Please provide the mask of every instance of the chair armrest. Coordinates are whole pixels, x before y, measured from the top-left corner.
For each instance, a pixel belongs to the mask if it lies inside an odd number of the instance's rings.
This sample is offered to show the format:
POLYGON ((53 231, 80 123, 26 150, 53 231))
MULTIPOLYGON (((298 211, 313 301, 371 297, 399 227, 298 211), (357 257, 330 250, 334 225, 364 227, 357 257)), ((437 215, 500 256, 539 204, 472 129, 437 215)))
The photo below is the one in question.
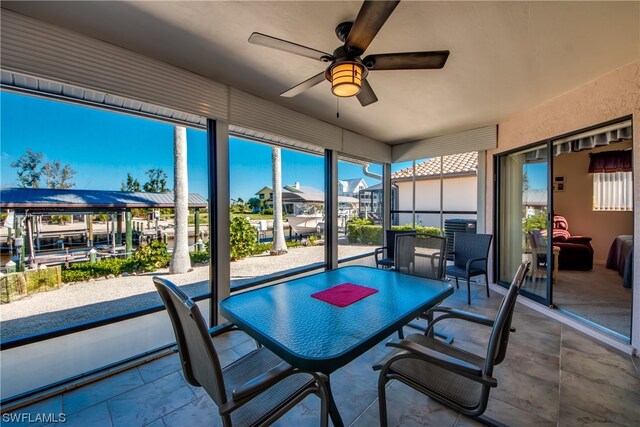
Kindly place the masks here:
POLYGON ((238 329, 238 327, 234 324, 230 322, 226 322, 224 323, 219 325, 211 328, 208 330, 209 334, 212 338, 238 329))
MULTIPOLYGON (((432 332, 435 324, 441 320, 450 319, 459 319, 486 326, 491 327, 493 326, 495 321, 488 317, 478 314, 447 307, 441 307, 437 306, 430 309, 420 317, 428 319, 428 325, 425 334, 429 336, 432 332), (444 313, 444 315, 434 319, 433 316, 434 313, 444 313)), ((516 333, 516 327, 510 327, 510 332, 516 333)))
POLYGON ((445 313, 445 315, 433 320, 435 322, 441 319, 445 318, 449 318, 460 319, 483 325, 488 326, 493 326, 494 320, 488 317, 482 315, 461 310, 453 308, 445 307, 441 307, 437 306, 430 309, 426 312, 427 316, 431 316, 435 313, 445 313))
POLYGON ((270 370, 252 379, 233 391, 232 396, 234 400, 240 400, 260 392, 274 385, 281 380, 294 372, 294 368, 286 362, 283 362, 270 370))
POLYGON ((387 249, 386 245, 385 247, 381 247, 375 248, 374 252, 374 256, 377 264, 378 260, 379 262, 379 257, 383 252, 383 251, 387 249))
POLYGON ((390 342, 385 345, 401 349, 407 351, 421 359, 450 371, 464 376, 489 386, 493 387, 497 387, 497 380, 483 373, 481 368, 470 363, 442 353, 416 343, 410 341, 405 340, 398 342, 390 342))
POLYGON ((474 258, 467 261, 466 265, 466 269, 467 273, 469 271, 471 266, 473 263, 482 261, 487 262, 487 258, 485 257, 481 258, 474 258))

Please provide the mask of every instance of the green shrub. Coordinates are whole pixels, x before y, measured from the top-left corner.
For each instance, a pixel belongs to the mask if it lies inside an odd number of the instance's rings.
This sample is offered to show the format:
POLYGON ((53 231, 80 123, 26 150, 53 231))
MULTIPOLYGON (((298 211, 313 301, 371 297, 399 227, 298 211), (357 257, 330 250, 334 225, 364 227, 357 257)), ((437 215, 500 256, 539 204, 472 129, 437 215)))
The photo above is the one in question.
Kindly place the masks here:
POLYGON ((286 242, 287 249, 288 248, 294 248, 301 247, 303 246, 300 240, 290 240, 286 242))
POLYGON ((256 249, 257 243, 256 229, 245 219, 241 217, 236 217, 232 219, 230 229, 230 256, 231 260, 236 260, 244 258, 253 254, 256 249))
POLYGON ((265 208, 262 213, 265 215, 273 215, 273 209, 271 208, 265 208))
POLYGON ((116 258, 109 258, 98 261, 95 265, 89 262, 71 264, 68 268, 63 269, 61 274, 62 278, 62 282, 67 283, 81 281, 85 281, 92 278, 102 277, 106 277, 112 274, 116 276, 120 275, 125 272, 131 272, 135 271, 137 266, 136 261, 132 258, 128 259, 116 258))
POLYGON ((154 240, 150 244, 143 247, 138 250, 133 257, 133 261, 136 270, 143 271, 154 271, 160 268, 164 268, 168 266, 170 262, 171 256, 167 251, 167 246, 163 241, 154 240))
POLYGON ((251 255, 259 255, 270 251, 272 244, 270 243, 257 243, 251 255))
MULTIPOLYGON (((440 227, 424 226, 415 226, 415 232, 420 233, 424 233, 439 236, 440 234, 440 227)), ((402 226, 393 226, 391 230, 406 231, 413 231, 412 226, 410 225, 404 225, 402 226)))
POLYGON ((90 269, 81 270, 79 269, 63 269, 61 274, 63 283, 68 283, 85 281, 98 276, 94 276, 94 271, 90 269))
MULTIPOLYGON (((382 245, 383 239, 383 233, 382 226, 378 225, 372 225, 371 221, 361 220, 353 220, 347 226, 347 238, 350 243, 359 243, 371 245, 382 245)), ((416 226, 415 232, 431 234, 436 235, 440 235, 440 229, 436 227, 416 226)), ((402 226, 392 226, 392 230, 405 231, 413 231, 411 224, 402 226)))
POLYGON ((533 216, 523 219, 523 231, 526 233, 536 230, 546 230, 547 226, 547 212, 539 212, 533 216))
POLYGON ((193 264, 205 264, 209 262, 209 252, 207 251, 196 251, 190 253, 190 257, 192 265, 193 264))

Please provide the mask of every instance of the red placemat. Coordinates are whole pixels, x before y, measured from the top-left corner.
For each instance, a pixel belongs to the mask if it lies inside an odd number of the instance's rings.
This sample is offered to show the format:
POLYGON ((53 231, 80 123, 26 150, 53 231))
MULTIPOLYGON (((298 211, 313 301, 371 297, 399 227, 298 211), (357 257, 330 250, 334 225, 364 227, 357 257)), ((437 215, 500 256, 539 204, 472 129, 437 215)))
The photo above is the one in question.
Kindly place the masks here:
POLYGON ((378 290, 350 283, 343 283, 323 291, 312 294, 312 297, 336 306, 343 307, 350 305, 368 296, 378 292, 378 290))

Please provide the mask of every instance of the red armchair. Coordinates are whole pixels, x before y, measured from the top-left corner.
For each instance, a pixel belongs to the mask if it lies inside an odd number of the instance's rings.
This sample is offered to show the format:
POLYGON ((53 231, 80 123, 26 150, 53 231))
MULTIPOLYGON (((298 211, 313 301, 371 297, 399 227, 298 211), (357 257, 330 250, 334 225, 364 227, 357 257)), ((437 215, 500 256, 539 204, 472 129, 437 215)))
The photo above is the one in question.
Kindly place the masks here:
POLYGON ((568 229, 568 222, 565 217, 558 215, 554 215, 553 224, 553 235, 552 239, 553 245, 560 248, 559 259, 559 269, 564 270, 591 270, 593 267, 593 249, 590 244, 591 238, 583 236, 577 236, 571 235, 568 229))

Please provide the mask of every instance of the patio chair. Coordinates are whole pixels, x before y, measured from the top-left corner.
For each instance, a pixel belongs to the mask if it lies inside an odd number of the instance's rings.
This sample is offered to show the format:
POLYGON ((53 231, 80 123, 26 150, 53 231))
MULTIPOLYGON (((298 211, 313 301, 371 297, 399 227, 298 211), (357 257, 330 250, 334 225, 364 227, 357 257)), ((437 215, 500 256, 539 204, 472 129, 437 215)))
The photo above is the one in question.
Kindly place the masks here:
POLYGON ((447 253, 446 244, 446 238, 425 233, 404 233, 396 236, 394 269, 399 272, 417 276, 440 280, 445 280, 446 262, 447 253))
POLYGON ((531 249, 532 259, 532 274, 536 275, 539 273, 546 273, 547 264, 547 260, 546 247, 547 243, 541 235, 539 230, 535 230, 527 232, 527 237, 529 241, 531 249))
POLYGON ((521 264, 509 288, 498 309, 495 319, 451 308, 437 307, 429 310, 431 317, 436 312, 444 314, 430 323, 425 334, 412 334, 400 342, 388 342, 387 346, 396 348, 379 363, 373 366, 374 370, 380 370, 378 385, 380 420, 381 427, 388 425, 385 388, 388 381, 395 379, 440 402, 463 414, 477 419, 486 425, 502 425, 482 415, 486 409, 491 388, 498 386, 498 381, 493 376, 494 367, 505 359, 510 333, 516 330, 510 327, 517 297, 530 265, 529 261, 521 264), (485 355, 482 357, 437 340, 432 336, 435 323, 446 319, 457 319, 467 321, 492 328, 485 355))
MULTIPOLYGON (((423 233, 407 233, 407 234, 396 235, 395 260, 394 270, 398 272, 437 280, 446 280, 447 246, 447 239, 444 237, 423 233)), ((437 333, 435 334, 449 343, 453 342, 453 338, 443 334, 437 333)), ((403 333, 401 328, 398 332, 399 338, 403 339, 403 333)), ((411 327, 424 330, 423 328, 417 325, 410 324, 411 327)), ((426 318, 426 316, 421 316, 421 318, 426 318)))
POLYGON ((320 426, 327 426, 328 420, 327 392, 325 386, 326 378, 323 374, 305 373, 294 368, 264 347, 260 347, 222 369, 215 347, 211 338, 236 329, 235 325, 227 323, 208 330, 198 307, 183 291, 166 279, 154 277, 153 281, 163 301, 172 323, 183 370, 186 381, 193 386, 203 387, 218 407, 224 426, 241 425, 269 425, 283 415, 310 394, 317 394, 321 400, 320 426))
POLYGON ((486 278, 486 287, 487 297, 489 297, 489 288, 487 272, 487 263, 489 250, 492 238, 491 234, 477 234, 456 232, 454 235, 453 251, 454 259, 454 265, 447 266, 446 270, 446 274, 455 278, 457 288, 459 288, 459 278, 463 278, 467 281, 468 293, 468 304, 471 304, 470 278, 484 274, 486 278))
POLYGON ((386 246, 380 247, 375 249, 374 254, 376 264, 376 268, 391 269, 394 265, 394 259, 396 236, 400 234, 412 233, 411 231, 385 230, 386 246))

